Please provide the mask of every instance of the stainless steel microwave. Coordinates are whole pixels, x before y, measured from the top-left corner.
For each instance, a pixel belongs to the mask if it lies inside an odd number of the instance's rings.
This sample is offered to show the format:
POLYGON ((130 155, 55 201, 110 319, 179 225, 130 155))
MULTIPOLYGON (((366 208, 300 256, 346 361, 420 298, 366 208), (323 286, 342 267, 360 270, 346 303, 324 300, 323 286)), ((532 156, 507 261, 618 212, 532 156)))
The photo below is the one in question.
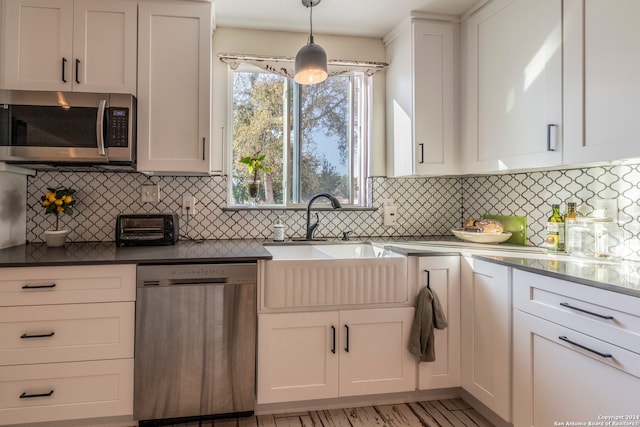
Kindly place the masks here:
POLYGON ((132 95, 126 94, 0 90, 0 161, 25 164, 35 163, 54 164, 98 164, 133 165, 136 159, 136 98, 132 95))

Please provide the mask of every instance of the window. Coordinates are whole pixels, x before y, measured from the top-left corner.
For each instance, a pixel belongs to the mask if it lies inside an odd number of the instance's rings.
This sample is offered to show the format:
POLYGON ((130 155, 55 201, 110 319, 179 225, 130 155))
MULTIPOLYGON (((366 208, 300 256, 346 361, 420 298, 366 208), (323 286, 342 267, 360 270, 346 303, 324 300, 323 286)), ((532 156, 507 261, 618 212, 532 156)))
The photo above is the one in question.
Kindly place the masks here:
POLYGON ((292 79, 255 68, 240 68, 232 73, 232 164, 229 182, 229 206, 239 206, 251 203, 248 186, 253 179, 245 165, 238 161, 245 156, 265 155, 264 165, 270 168, 270 174, 258 173, 260 183, 258 194, 259 205, 269 207, 289 207, 307 203, 314 194, 325 191, 334 195, 345 205, 365 206, 366 175, 368 154, 370 89, 371 78, 359 71, 331 77, 319 84, 306 86, 297 85, 292 79))

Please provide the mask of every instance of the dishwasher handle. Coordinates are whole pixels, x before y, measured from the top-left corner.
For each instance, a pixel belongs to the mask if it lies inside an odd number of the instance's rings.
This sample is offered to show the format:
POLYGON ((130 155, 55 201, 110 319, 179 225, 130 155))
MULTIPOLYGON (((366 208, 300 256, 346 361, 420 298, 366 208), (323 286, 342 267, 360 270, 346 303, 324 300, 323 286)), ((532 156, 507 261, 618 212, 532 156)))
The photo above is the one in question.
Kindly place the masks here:
POLYGON ((196 278, 190 279, 172 279, 168 280, 168 286, 181 285, 197 285, 220 284, 225 284, 229 282, 228 278, 223 277, 221 278, 206 278, 194 279, 196 278))
MULTIPOLYGON (((229 279, 225 277, 220 278, 202 278, 180 279, 151 280, 146 280, 142 282, 142 287, 146 288, 153 287, 180 286, 193 286, 216 285, 223 285, 229 283, 229 279)), ((140 283, 138 286, 140 287, 140 283)))

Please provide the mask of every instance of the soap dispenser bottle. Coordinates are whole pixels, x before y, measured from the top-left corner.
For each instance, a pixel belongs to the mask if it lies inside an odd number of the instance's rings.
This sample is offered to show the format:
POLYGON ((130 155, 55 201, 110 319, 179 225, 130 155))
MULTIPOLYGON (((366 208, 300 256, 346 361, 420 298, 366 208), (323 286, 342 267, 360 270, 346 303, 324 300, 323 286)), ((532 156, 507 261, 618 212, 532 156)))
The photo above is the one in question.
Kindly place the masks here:
POLYGON ((284 242, 285 240, 285 236, 284 225, 280 216, 278 218, 274 224, 273 229, 273 241, 278 242, 284 242))

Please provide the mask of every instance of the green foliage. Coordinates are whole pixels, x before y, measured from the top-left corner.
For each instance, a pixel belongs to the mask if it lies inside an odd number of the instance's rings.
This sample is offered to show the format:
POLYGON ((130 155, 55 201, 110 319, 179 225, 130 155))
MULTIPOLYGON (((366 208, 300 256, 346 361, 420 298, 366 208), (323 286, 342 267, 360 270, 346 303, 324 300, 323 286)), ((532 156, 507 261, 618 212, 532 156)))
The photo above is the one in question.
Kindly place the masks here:
POLYGON ((249 174, 253 175, 253 182, 257 181, 259 171, 262 171, 267 174, 270 174, 271 172, 269 167, 262 164, 266 157, 266 155, 259 155, 259 153, 254 156, 247 156, 240 159, 239 162, 245 164, 249 172, 249 174))
MULTIPOLYGON (((318 148, 315 138, 320 132, 331 138, 332 143, 337 145, 341 164, 345 165, 349 153, 348 149, 350 122, 350 81, 348 77, 331 78, 318 85, 300 87, 300 130, 297 134, 292 113, 287 112, 295 103, 293 85, 284 78, 274 74, 246 72, 235 72, 234 76, 233 123, 233 154, 237 161, 233 163, 232 178, 232 200, 238 204, 246 203, 249 198, 245 183, 256 180, 260 170, 268 173, 264 177, 264 185, 260 186, 258 198, 269 204, 280 204, 285 202, 285 192, 291 189, 293 180, 298 178, 291 175, 293 159, 297 154, 301 159, 299 173, 300 202, 307 200, 313 195, 321 191, 328 191, 343 199, 349 199, 348 178, 338 172, 318 148), (301 141, 299 154, 284 145, 284 141, 291 139, 292 145, 299 136, 301 141), (264 170, 252 165, 255 159, 264 170)), ((287 199, 295 201, 293 195, 289 194, 287 199)))

